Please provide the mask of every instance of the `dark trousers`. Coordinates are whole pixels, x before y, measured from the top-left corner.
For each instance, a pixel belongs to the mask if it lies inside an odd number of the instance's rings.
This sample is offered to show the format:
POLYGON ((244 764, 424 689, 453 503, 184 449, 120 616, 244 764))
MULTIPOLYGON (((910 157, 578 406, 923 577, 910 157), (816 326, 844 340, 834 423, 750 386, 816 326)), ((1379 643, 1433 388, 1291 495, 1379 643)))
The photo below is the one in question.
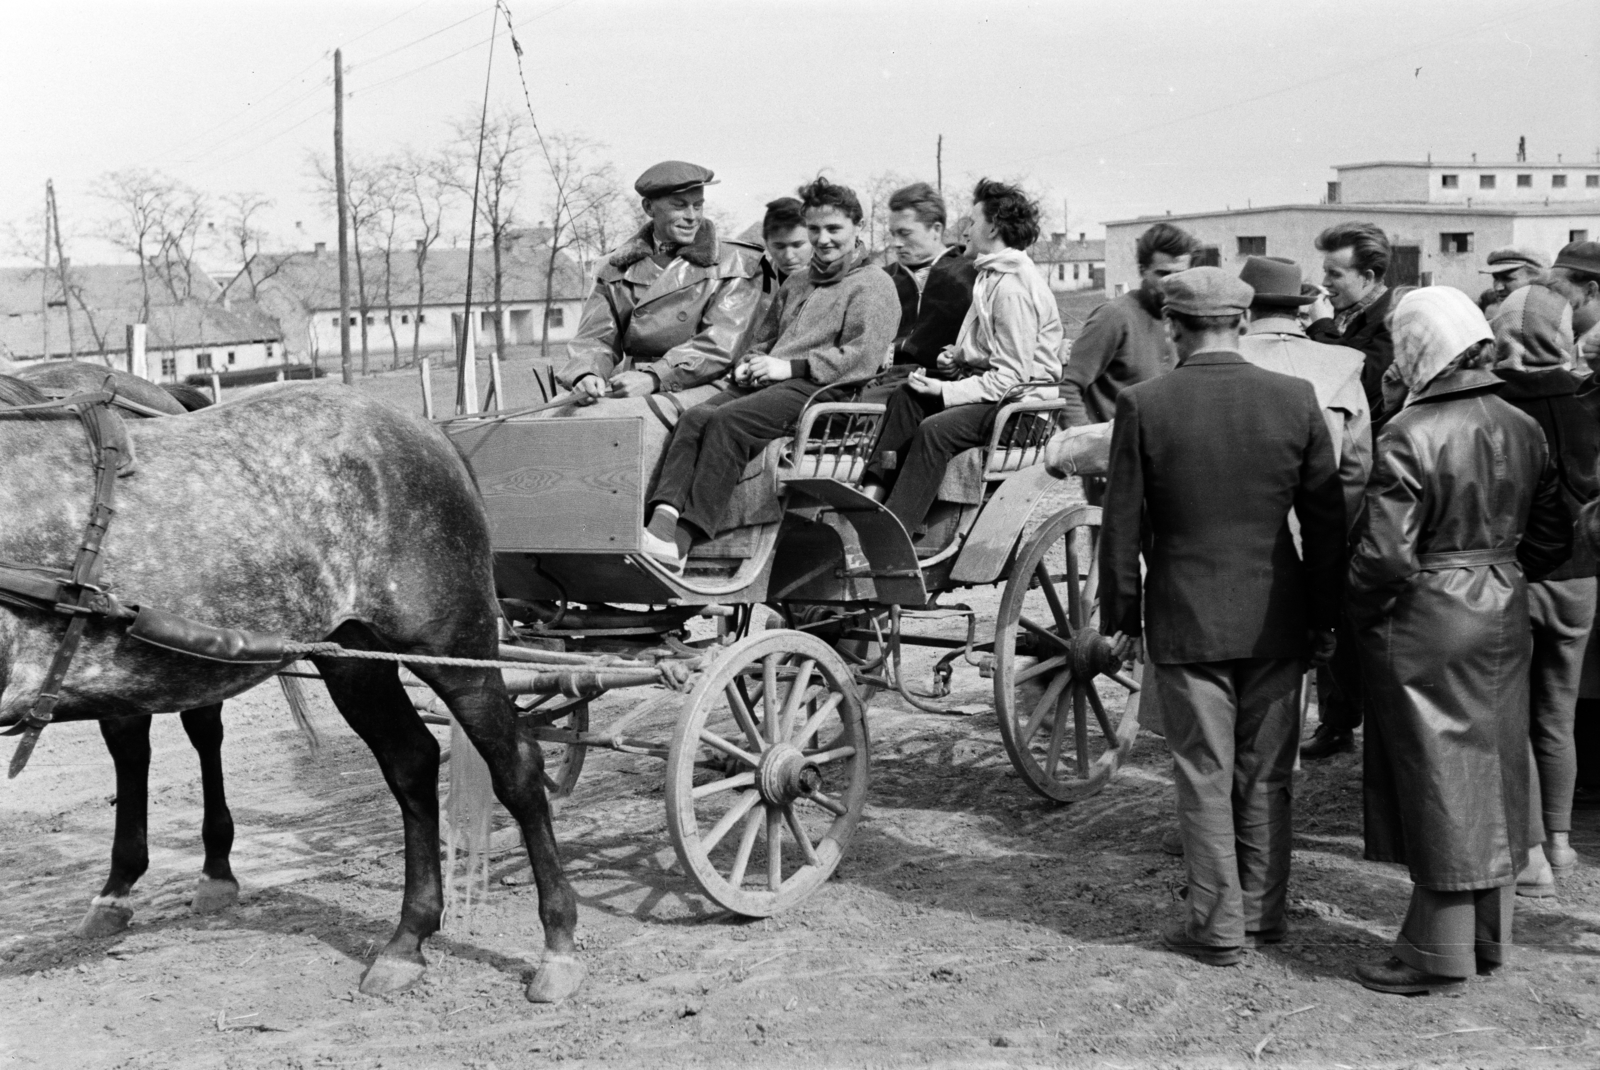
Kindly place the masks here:
POLYGON ((1506 962, 1511 947, 1514 894, 1512 886, 1472 891, 1440 891, 1414 886, 1408 912, 1393 950, 1396 957, 1407 964, 1427 973, 1448 977, 1473 977, 1479 964, 1496 966, 1506 962))
POLYGON ((1530 674, 1530 730, 1534 771, 1533 783, 1538 791, 1546 834, 1571 831, 1571 803, 1577 775, 1577 756, 1574 739, 1574 723, 1583 661, 1596 609, 1596 580, 1592 577, 1529 583, 1528 594, 1534 645, 1530 674))
POLYGON ((898 518, 908 534, 915 535, 935 500, 949 460, 964 450, 988 444, 998 406, 994 403, 978 403, 943 409, 940 398, 917 393, 905 385, 891 396, 867 469, 868 476, 892 489, 884 506, 898 518), (893 451, 899 464, 894 469, 887 468, 885 454, 893 451))
POLYGON ((1178 816, 1188 880, 1189 938, 1221 948, 1243 946, 1246 933, 1277 929, 1284 921, 1291 848, 1292 769, 1299 739, 1298 696, 1305 663, 1298 659, 1242 659, 1229 661, 1155 665, 1154 678, 1167 744, 1173 754, 1178 816))
POLYGON ((1363 691, 1359 640, 1353 627, 1342 613, 1335 629, 1336 643, 1335 652, 1329 663, 1316 669, 1316 689, 1319 724, 1339 733, 1351 733, 1362 724, 1363 716, 1363 691))
POLYGON ((684 413, 669 442, 651 502, 669 504, 679 511, 680 518, 711 537, 720 531, 725 508, 747 464, 770 442, 787 434, 810 398, 823 389, 811 381, 790 379, 752 391, 736 389, 723 392, 684 413))

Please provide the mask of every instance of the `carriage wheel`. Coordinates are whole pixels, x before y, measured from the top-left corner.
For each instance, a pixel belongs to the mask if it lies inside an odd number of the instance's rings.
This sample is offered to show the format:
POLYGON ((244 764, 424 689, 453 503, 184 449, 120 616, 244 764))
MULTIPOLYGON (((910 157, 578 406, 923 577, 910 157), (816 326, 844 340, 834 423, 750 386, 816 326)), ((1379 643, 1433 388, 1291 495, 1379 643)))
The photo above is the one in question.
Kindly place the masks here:
POLYGON ((1003 740, 1014 766, 1033 790, 1055 801, 1068 802, 1092 795, 1108 783, 1130 751, 1138 729, 1138 684, 1111 659, 1109 639, 1099 631, 1098 604, 1100 509, 1079 504, 1053 516, 1032 535, 1018 554, 999 607, 995 637, 995 704, 1003 740), (1106 708, 1106 696, 1120 686, 1128 695, 1121 722, 1113 727, 1106 708))
POLYGON ((863 812, 868 778, 868 751, 862 705, 846 663, 820 639, 790 629, 755 634, 729 647, 697 687, 679 720, 669 752, 666 791, 668 829, 680 862, 706 895, 729 911, 750 916, 770 916, 802 900, 833 874, 863 812))
MULTIPOLYGON (((544 761, 543 777, 547 794, 551 800, 564 799, 570 795, 579 779, 587 752, 587 746, 541 741, 540 746, 544 761)), ((587 699, 558 699, 548 706, 549 698, 518 704, 519 722, 525 726, 551 727, 585 733, 589 727, 589 704, 587 699)))

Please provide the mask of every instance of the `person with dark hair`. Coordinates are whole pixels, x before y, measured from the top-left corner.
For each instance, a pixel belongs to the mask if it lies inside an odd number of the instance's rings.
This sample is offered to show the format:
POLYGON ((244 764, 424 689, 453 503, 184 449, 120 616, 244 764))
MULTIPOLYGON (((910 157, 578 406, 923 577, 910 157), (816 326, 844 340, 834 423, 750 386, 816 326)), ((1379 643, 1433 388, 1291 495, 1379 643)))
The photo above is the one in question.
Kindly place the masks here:
POLYGON ((1060 373, 1061 319, 1052 291, 1025 249, 1037 240, 1039 207, 1019 188, 984 179, 975 188, 969 239, 976 253, 973 295, 954 343, 939 354, 935 363, 940 380, 919 367, 889 401, 864 479, 864 492, 881 500, 914 538, 933 503, 949 460, 960 451, 988 443, 1001 398, 1021 396, 1029 382, 1056 382, 1060 373))
POLYGON ((1145 655, 1173 763, 1181 844, 1188 880, 1183 919, 1161 934, 1166 947, 1218 967, 1236 964, 1245 945, 1283 940, 1291 854, 1292 774, 1299 727, 1299 691, 1307 659, 1323 663, 1332 652, 1345 538, 1345 508, 1327 424, 1311 383, 1254 366, 1239 353, 1239 325, 1255 294, 1249 285, 1220 268, 1200 266, 1164 280, 1164 315, 1180 358, 1176 370, 1119 392, 1099 547, 1100 611, 1116 657, 1145 655), (1299 522, 1300 553, 1291 534, 1291 513, 1299 522))
POLYGON ((1393 347, 1386 319, 1393 300, 1385 278, 1391 259, 1391 243, 1378 225, 1362 222, 1348 222, 1325 228, 1315 240, 1315 247, 1323 253, 1323 285, 1327 299, 1314 304, 1313 319, 1306 332, 1311 340, 1360 350, 1364 356, 1362 382, 1376 429, 1385 417, 1381 382, 1393 359, 1393 347))
POLYGON ((1411 904, 1389 958, 1356 968, 1359 983, 1375 991, 1411 995, 1460 988, 1465 980, 1501 966, 1510 950, 1515 876, 1540 838, 1538 812, 1530 800, 1529 667, 1533 649, 1527 583, 1548 575, 1569 556, 1574 528, 1538 421, 1497 396, 1503 383, 1486 367, 1494 358, 1493 335, 1469 296, 1449 286, 1416 288, 1396 301, 1391 316, 1394 365, 1408 398, 1379 435, 1376 463, 1347 578, 1362 649, 1368 720, 1364 743, 1365 858, 1408 866, 1413 884, 1411 904))
POLYGON ((799 190, 813 255, 808 268, 787 278, 733 374, 732 386, 686 413, 673 432, 651 500, 643 542, 645 552, 669 568, 680 569, 693 542, 716 536, 723 528, 725 507, 745 466, 767 443, 786 434, 806 404, 834 383, 861 378, 877 370, 899 319, 898 297, 887 275, 871 261, 859 238, 862 208, 853 190, 819 177, 799 190))
POLYGON ((1168 276, 1188 269, 1198 244, 1186 231, 1165 222, 1152 225, 1137 239, 1136 252, 1141 286, 1093 309, 1072 348, 1060 388, 1067 422, 1071 427, 1111 421, 1119 394, 1128 387, 1166 373, 1176 367, 1177 353, 1161 319, 1163 297, 1161 283, 1168 276))
POLYGON ((889 248, 896 256, 886 268, 898 291, 902 309, 900 325, 891 348, 891 364, 908 375, 915 367, 934 372, 938 355, 954 343, 971 302, 977 267, 945 242, 946 208, 943 198, 926 182, 917 182, 894 191, 889 200, 889 248))
POLYGON ((753 321, 759 325, 784 281, 792 274, 802 269, 810 258, 811 252, 810 240, 806 229, 802 201, 793 197, 781 197, 767 203, 762 225, 764 253, 760 263, 762 296, 753 321))
POLYGON ((761 293, 758 278, 759 251, 742 243, 720 239, 712 222, 704 217, 704 189, 716 181, 711 170, 681 161, 665 161, 646 170, 634 184, 648 220, 638 233, 603 261, 557 381, 578 395, 579 404, 591 404, 604 397, 637 397, 659 393, 677 393, 710 384, 725 373, 753 328, 761 293))
MULTIPOLYGON (((1549 267, 1549 258, 1533 248, 1512 246, 1495 249, 1488 254, 1486 267, 1479 272, 1490 275, 1497 304, 1518 289, 1524 287, 1541 278, 1549 267)), ((1492 314, 1485 309, 1485 317, 1492 319, 1492 314)))

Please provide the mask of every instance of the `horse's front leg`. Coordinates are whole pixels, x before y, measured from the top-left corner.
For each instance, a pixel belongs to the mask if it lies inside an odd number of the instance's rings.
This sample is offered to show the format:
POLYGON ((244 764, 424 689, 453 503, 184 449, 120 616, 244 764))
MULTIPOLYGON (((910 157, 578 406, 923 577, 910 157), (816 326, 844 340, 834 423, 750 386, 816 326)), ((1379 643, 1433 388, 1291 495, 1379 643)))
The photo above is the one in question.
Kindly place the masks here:
POLYGON ((197 882, 191 906, 195 913, 208 914, 228 909, 238 900, 239 886, 230 866, 230 855, 234 834, 234 825, 226 800, 221 754, 224 734, 221 703, 182 712, 180 718, 200 761, 204 810, 201 832, 205 855, 201 876, 197 882))
POLYGON ((134 885, 148 869, 147 829, 151 715, 140 715, 101 719, 98 724, 116 768, 116 817, 109 878, 76 929, 78 937, 93 938, 113 935, 127 928, 132 916, 131 893, 134 885))

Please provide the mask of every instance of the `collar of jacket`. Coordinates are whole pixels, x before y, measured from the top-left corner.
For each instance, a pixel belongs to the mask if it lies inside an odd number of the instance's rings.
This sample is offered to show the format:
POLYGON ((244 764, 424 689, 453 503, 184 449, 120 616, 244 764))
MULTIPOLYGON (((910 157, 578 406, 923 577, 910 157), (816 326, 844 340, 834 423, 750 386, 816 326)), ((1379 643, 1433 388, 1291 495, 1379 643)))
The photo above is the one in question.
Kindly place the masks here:
MULTIPOLYGON (((1393 287, 1386 286, 1382 293, 1365 304, 1357 303, 1358 307, 1348 318, 1341 335, 1347 336, 1366 324, 1374 322, 1382 324, 1386 318, 1395 291, 1393 287)), ((1334 322, 1338 322, 1339 314, 1335 313, 1334 322)))
POLYGON ((1498 391, 1505 383, 1496 373, 1485 369, 1459 369, 1438 376, 1419 391, 1411 395, 1406 402, 1406 406, 1470 392, 1498 391))
POLYGON ((1236 350, 1208 350, 1194 353, 1179 362, 1178 367, 1208 366, 1242 364, 1250 363, 1236 350))
MULTIPOLYGON (((703 219, 694 241, 678 248, 674 255, 702 268, 713 268, 719 262, 719 249, 714 225, 710 219, 703 219)), ((631 239, 609 257, 609 263, 619 271, 626 271, 629 267, 653 255, 656 250, 653 238, 653 223, 647 223, 631 239)))
POLYGON ((1307 333, 1294 316, 1272 314, 1250 321, 1248 333, 1253 335, 1271 333, 1289 335, 1305 338, 1307 333))
MULTIPOLYGON (((939 267, 942 260, 958 255, 953 246, 946 246, 930 260, 927 265, 930 271, 939 267)), ((897 271, 910 275, 914 270, 901 262, 897 260, 886 269, 892 274, 897 271)))
POLYGON ((1536 370, 1522 370, 1506 367, 1494 369, 1494 374, 1506 384, 1500 395, 1505 398, 1523 400, 1549 397, 1577 395, 1581 381, 1570 372, 1561 368, 1551 368, 1536 370))
POLYGON ((1017 273, 1033 263, 1024 251, 1008 247, 998 252, 979 256, 974 262, 980 272, 1007 273, 1017 273))

